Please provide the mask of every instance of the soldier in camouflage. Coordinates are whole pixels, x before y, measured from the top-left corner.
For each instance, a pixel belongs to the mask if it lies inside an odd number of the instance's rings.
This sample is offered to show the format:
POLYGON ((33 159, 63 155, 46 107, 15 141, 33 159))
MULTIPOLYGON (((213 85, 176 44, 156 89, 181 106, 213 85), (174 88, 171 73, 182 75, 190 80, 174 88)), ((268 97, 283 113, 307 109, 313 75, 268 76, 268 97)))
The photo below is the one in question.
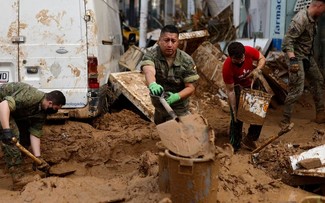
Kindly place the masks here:
POLYGON ((1 85, 0 88, 0 119, 2 132, 1 134, 2 148, 7 168, 11 174, 15 189, 19 189, 29 181, 25 176, 21 165, 23 161, 20 150, 16 147, 12 141, 12 137, 16 137, 24 147, 28 148, 30 144, 34 155, 42 160, 42 163, 34 167, 42 171, 47 170, 50 166, 41 158, 40 143, 40 139, 42 136, 42 128, 48 114, 56 113, 66 102, 65 96, 59 91, 53 91, 49 93, 44 93, 25 83, 14 82, 1 85))
POLYGON ((317 65, 313 56, 313 44, 316 31, 316 21, 319 16, 325 12, 325 0, 315 0, 311 2, 309 7, 301 10, 293 17, 283 41, 282 50, 287 54, 289 67, 289 77, 288 94, 286 98, 284 107, 283 118, 280 123, 281 128, 283 129, 288 127, 290 123, 294 105, 295 103, 303 93, 304 87, 304 78, 308 79, 313 89, 313 98, 315 103, 316 113, 316 123, 325 123, 324 102, 322 89, 323 85, 323 77, 317 65))
POLYGON ((195 91, 195 87, 194 83, 199 79, 193 59, 186 53, 178 48, 179 42, 179 31, 174 25, 166 25, 162 30, 158 42, 157 41, 158 46, 147 52, 144 56, 141 62, 141 68, 145 76, 148 87, 152 96, 152 102, 155 107, 154 120, 155 124, 159 124, 171 119, 171 117, 160 103, 158 97, 163 96, 165 97, 167 102, 179 117, 189 114, 188 108, 189 104, 189 96, 195 91))

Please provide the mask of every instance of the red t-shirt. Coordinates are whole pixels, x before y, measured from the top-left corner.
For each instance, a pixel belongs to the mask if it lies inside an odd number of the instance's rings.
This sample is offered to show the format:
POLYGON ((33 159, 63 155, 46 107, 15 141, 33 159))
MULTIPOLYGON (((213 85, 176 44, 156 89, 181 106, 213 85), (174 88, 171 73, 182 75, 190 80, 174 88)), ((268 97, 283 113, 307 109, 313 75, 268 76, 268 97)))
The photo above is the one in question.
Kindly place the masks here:
POLYGON ((250 87, 251 83, 251 78, 244 78, 250 73, 251 73, 254 68, 253 65, 253 61, 259 59, 259 54, 260 52, 256 49, 252 47, 248 46, 245 46, 245 57, 244 64, 240 67, 239 67, 232 63, 231 58, 229 57, 228 56, 223 65, 223 69, 222 71, 223 75, 223 79, 226 85, 227 84, 232 84, 236 85, 239 84, 244 87, 250 87))

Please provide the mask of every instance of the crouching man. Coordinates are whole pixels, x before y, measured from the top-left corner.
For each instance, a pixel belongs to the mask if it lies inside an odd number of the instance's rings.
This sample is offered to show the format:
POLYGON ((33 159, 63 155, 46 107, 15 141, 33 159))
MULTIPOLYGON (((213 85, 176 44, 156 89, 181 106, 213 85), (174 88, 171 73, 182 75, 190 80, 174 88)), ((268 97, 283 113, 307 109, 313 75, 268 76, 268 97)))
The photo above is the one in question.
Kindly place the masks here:
POLYGON ((45 93, 27 84, 19 82, 14 82, 1 85, 0 88, 0 119, 1 125, 0 134, 0 138, 2 142, 2 148, 7 168, 12 177, 14 190, 20 189, 25 185, 32 180, 24 171, 22 167, 23 160, 21 152, 15 145, 13 138, 17 138, 25 148, 30 146, 34 155, 42 160, 42 164, 36 165, 36 168, 42 171, 45 171, 49 169, 48 163, 41 158, 40 139, 42 136, 42 127, 46 120, 47 115, 55 113, 66 103, 66 99, 62 92, 56 90, 48 93, 45 93))

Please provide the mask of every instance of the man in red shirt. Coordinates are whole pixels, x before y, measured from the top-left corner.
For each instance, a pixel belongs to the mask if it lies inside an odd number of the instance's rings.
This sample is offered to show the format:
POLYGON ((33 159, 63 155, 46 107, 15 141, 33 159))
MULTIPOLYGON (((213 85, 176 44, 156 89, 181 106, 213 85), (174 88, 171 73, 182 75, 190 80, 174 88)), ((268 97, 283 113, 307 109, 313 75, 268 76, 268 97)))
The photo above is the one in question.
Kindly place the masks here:
MULTIPOLYGON (((230 134, 230 142, 236 151, 240 148, 242 136, 242 132, 243 122, 237 119, 237 113, 240 94, 241 89, 246 88, 250 88, 253 80, 252 78, 258 76, 258 74, 261 74, 261 70, 265 64, 265 58, 258 50, 254 48, 249 46, 245 46, 238 42, 232 42, 228 47, 228 56, 223 65, 223 79, 225 83, 228 97, 228 102, 230 106, 231 113, 230 134), (256 68, 252 65, 254 61, 257 61, 257 65, 256 68)), ((250 125, 247 135, 242 141, 243 145, 250 150, 254 150, 256 146, 255 142, 259 137, 262 127, 261 125, 250 125)))

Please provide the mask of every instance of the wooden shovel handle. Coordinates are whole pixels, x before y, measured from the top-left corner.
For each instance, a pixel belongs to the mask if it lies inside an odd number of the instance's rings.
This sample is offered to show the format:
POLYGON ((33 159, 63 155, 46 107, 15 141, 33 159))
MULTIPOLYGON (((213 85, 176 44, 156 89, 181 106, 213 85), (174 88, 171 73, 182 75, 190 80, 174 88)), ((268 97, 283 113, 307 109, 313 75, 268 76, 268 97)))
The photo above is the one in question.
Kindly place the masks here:
POLYGON ((257 153, 262 149, 275 140, 281 136, 287 133, 294 127, 294 123, 291 122, 286 128, 281 129, 278 133, 278 135, 272 137, 262 145, 254 150, 253 149, 252 154, 257 153))
POLYGON ((264 143, 264 144, 252 151, 252 154, 257 153, 260 151, 269 144, 281 136, 277 135, 272 137, 271 138, 264 143))
POLYGON ((16 137, 14 137, 13 136, 12 141, 19 149, 21 151, 28 156, 35 162, 38 164, 40 164, 43 162, 35 156, 24 147, 19 143, 16 137))

